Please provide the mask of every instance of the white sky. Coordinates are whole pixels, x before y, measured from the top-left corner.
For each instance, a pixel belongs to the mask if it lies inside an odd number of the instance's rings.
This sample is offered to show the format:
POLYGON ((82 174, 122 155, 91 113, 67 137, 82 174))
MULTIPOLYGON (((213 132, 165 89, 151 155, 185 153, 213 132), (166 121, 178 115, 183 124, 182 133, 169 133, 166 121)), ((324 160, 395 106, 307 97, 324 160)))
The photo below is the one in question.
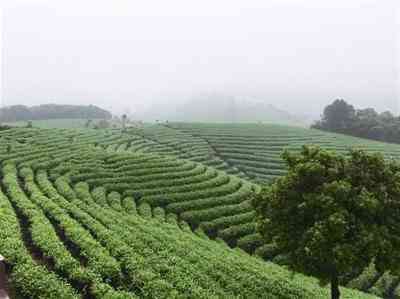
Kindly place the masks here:
POLYGON ((324 106, 337 97, 342 97, 357 106, 372 106, 381 111, 386 109, 397 110, 396 90, 400 96, 400 80, 396 73, 400 65, 399 50, 400 21, 396 22, 395 8, 399 4, 394 0, 272 0, 256 1, 212 0, 125 1, 121 0, 95 1, 90 0, 34 1, 6 0, 3 4, 2 25, 2 95, 6 104, 36 104, 48 102, 86 104, 93 103, 115 111, 121 111, 128 107, 133 111, 158 102, 174 102, 199 93, 216 92, 228 95, 253 96, 294 113, 318 115, 324 106))

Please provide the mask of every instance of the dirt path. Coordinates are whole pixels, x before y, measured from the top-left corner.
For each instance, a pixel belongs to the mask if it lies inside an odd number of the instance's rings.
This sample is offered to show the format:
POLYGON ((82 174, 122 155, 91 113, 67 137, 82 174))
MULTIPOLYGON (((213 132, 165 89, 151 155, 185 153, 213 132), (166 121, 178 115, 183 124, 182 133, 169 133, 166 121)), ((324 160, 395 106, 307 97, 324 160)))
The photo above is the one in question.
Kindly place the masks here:
POLYGON ((0 299, 9 299, 8 292, 7 283, 7 279, 5 270, 5 266, 3 262, 3 258, 0 254, 0 299))

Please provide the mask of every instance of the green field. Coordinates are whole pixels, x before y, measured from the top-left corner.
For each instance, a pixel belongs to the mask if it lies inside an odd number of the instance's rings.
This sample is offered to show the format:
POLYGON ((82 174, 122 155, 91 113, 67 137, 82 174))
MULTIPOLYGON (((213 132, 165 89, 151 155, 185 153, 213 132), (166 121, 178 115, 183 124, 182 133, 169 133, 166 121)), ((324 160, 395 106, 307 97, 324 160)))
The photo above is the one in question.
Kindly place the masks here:
MULTIPOLYGON (((371 152, 381 152, 387 156, 397 158, 400 154, 400 145, 384 143, 337 134, 302 128, 277 125, 261 124, 227 124, 173 123, 162 126, 149 126, 142 130, 132 130, 132 134, 141 134, 148 139, 157 144, 157 149, 163 148, 162 153, 170 153, 179 157, 201 162, 215 167, 258 183, 267 183, 285 173, 285 166, 280 156, 284 149, 295 151, 299 150, 303 144, 314 144, 326 149, 344 152, 351 148, 365 149, 371 152)), ((147 150, 155 150, 143 147, 147 150)))
MULTIPOLYGON (((50 119, 48 120, 33 120, 32 123, 33 127, 42 128, 72 128, 70 129, 79 128, 84 128, 87 121, 87 119, 50 119)), ((16 121, 18 122, 5 123, 6 125, 13 126, 22 127, 26 127, 28 122, 26 121, 16 121)))
MULTIPOLYGON (((252 193, 260 190, 260 183, 267 183, 286 172, 280 155, 283 149, 297 150, 304 144, 318 144, 323 147, 340 151, 354 146, 384 153, 388 158, 400 155, 400 146, 375 142, 299 128, 258 124, 193 124, 175 123, 164 125, 148 125, 138 128, 130 128, 125 132, 118 130, 14 128, 0 132, 1 187, 0 192, 0 254, 6 258, 11 287, 23 298, 294 298, 328 298, 329 290, 319 286, 315 279, 292 273, 272 262, 279 262, 279 255, 272 255, 255 230, 253 209, 249 200, 252 193)), ((399 279, 388 274, 378 274, 372 266, 364 272, 345 279, 347 286, 388 298, 400 298, 399 279)), ((372 298, 369 294, 343 288, 343 298, 372 298)))

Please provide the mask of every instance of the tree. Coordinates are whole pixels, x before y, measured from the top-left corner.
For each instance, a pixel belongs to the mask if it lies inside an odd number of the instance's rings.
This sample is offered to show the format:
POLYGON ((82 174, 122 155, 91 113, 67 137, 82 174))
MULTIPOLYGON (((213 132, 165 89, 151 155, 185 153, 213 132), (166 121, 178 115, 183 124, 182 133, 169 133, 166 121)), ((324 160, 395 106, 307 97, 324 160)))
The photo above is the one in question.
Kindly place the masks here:
POLYGON ((356 111, 356 116, 352 129, 351 133, 356 136, 357 136, 374 139, 374 133, 370 130, 375 127, 379 127, 378 117, 378 113, 372 108, 367 108, 365 109, 360 109, 356 111))
POLYGON ((340 298, 339 284, 346 276, 355 271, 360 272, 372 263, 381 274, 386 271, 397 272, 400 267, 400 186, 400 165, 394 161, 386 161, 381 154, 370 154, 357 150, 350 151, 348 157, 316 148, 304 146, 299 154, 284 153, 283 157, 288 167, 287 175, 280 178, 273 184, 254 196, 253 203, 257 213, 257 228, 266 242, 274 244, 279 252, 285 255, 288 266, 295 271, 318 277, 322 283, 331 283, 331 298, 340 298))
POLYGON ((388 121, 390 122, 394 120, 395 116, 389 111, 385 111, 381 113, 378 116, 378 118, 382 121, 386 121, 384 122, 388 121))
POLYGON ((356 112, 356 117, 359 119, 367 119, 365 120, 371 119, 375 119, 380 115, 374 110, 376 109, 370 108, 366 108, 364 109, 358 109, 356 112))
POLYGON ((331 104, 325 107, 324 111, 320 125, 324 129, 328 129, 337 132, 346 132, 350 128, 353 121, 355 117, 355 111, 354 107, 342 99, 337 99, 331 104))
POLYGON ((337 100, 330 105, 329 105, 324 109, 324 113, 321 120, 316 121, 312 126, 312 128, 347 134, 354 136, 371 139, 389 142, 400 143, 400 118, 393 115, 390 111, 386 111, 379 114, 372 108, 358 109, 354 111, 354 107, 348 104, 343 100, 337 100))

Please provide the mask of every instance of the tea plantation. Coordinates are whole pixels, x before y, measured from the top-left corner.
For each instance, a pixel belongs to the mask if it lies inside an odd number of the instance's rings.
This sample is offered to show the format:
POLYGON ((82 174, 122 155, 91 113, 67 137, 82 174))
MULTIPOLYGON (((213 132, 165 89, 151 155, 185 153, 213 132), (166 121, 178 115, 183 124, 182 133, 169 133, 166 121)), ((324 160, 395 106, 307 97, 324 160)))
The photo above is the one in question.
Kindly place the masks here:
MULTIPOLYGON (((0 131, 0 254, 5 258, 10 294, 18 298, 329 298, 329 288, 320 287, 316 279, 292 273, 279 265, 280 253, 272 253, 268 244, 263 244, 255 229, 253 208, 250 203, 251 194, 260 190, 260 184, 268 182, 285 173, 285 167, 279 156, 283 149, 298 150, 302 144, 318 144, 323 147, 340 151, 355 146, 369 150, 383 152, 388 158, 400 155, 400 146, 369 141, 311 130, 262 124, 214 124, 172 123, 129 128, 124 132, 117 130, 14 128, 0 131)), ((343 298, 371 298, 375 295, 388 298, 400 298, 400 279, 387 273, 378 274, 372 266, 363 273, 356 273, 346 281, 347 287, 342 290, 343 298)))

